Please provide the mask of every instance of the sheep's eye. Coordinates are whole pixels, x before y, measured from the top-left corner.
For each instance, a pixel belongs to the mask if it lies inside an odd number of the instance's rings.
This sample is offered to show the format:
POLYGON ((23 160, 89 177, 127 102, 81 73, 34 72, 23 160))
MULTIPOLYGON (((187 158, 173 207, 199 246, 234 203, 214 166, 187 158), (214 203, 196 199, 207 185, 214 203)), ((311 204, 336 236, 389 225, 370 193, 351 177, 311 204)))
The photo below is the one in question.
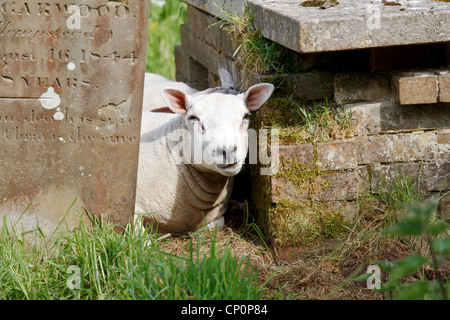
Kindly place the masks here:
POLYGON ((195 116, 192 115, 188 117, 188 120, 193 121, 199 121, 199 118, 195 116))
POLYGON ((249 120, 250 114, 245 114, 243 118, 243 120, 249 120))

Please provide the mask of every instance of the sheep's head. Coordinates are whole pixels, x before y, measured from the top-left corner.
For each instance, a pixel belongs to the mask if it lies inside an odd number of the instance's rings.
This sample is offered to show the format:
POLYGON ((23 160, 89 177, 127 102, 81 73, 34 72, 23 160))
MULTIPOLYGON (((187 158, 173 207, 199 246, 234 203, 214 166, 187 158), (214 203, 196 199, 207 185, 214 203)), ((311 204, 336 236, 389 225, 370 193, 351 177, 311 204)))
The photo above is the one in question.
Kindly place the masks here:
POLYGON ((162 90, 162 94, 170 110, 175 113, 183 115, 189 138, 190 147, 192 151, 190 159, 194 165, 201 168, 214 171, 226 176, 236 175, 241 169, 248 151, 248 137, 249 115, 251 111, 255 111, 267 101, 275 88, 272 84, 263 83, 252 86, 244 93, 236 95, 232 94, 225 94, 220 92, 200 93, 193 95, 189 95, 179 90, 168 88, 162 90))

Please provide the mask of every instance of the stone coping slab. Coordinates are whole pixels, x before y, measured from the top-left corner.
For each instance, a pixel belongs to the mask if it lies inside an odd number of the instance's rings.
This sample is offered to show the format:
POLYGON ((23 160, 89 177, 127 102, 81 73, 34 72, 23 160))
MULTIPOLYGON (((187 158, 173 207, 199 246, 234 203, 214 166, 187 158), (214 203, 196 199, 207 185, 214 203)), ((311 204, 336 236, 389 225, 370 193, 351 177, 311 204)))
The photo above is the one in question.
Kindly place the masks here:
MULTIPOLYGON (((450 3, 433 0, 404 0, 390 1, 401 5, 388 5, 380 0, 340 0, 338 5, 323 9, 316 7, 303 7, 300 0, 247 0, 247 4, 253 13, 255 26, 260 29, 265 37, 295 51, 303 53, 334 51, 404 45, 443 42, 450 42, 450 3)), ((221 8, 239 14, 243 13, 244 0, 182 0, 200 9, 222 18, 226 18, 221 8)))

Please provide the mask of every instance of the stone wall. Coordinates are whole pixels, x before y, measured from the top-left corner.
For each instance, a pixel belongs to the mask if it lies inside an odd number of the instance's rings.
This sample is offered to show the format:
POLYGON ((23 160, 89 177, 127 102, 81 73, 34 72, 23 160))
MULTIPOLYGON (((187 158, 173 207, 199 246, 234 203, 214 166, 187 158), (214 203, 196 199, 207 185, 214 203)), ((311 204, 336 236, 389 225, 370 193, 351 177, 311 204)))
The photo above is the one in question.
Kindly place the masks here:
MULTIPOLYGON (((331 105, 341 106, 352 113, 354 131, 351 138, 337 141, 317 141, 305 144, 280 146, 279 170, 275 175, 261 177, 258 165, 252 167, 252 188, 251 203, 264 227, 266 232, 277 245, 284 246, 297 245, 306 239, 299 236, 306 228, 302 216, 309 212, 326 227, 334 225, 339 214, 346 221, 352 220, 358 212, 358 197, 365 192, 373 192, 382 181, 389 181, 400 175, 419 177, 419 188, 431 197, 437 197, 450 189, 450 41, 425 45, 419 44, 406 47, 369 47, 362 50, 336 51, 326 51, 319 53, 292 52, 301 62, 296 72, 285 75, 286 85, 297 99, 306 101, 328 99, 331 105), (407 56, 422 57, 421 59, 401 59, 407 56), (413 66, 420 66, 419 71, 413 66)), ((242 72, 234 58, 235 49, 228 33, 223 29, 221 20, 206 12, 221 13, 209 5, 208 1, 185 0, 188 4, 186 25, 181 26, 181 45, 175 47, 177 79, 199 89, 218 85, 217 69, 224 68, 231 72, 238 88, 243 91, 253 84, 274 79, 274 75, 252 75, 242 72)), ((450 195, 441 200, 440 211, 445 215, 450 216, 450 195)), ((266 30, 274 23, 267 18, 265 27, 255 14, 255 24, 266 30)), ((242 11, 235 0, 235 9, 242 11)), ((278 28, 282 21, 276 20, 278 28)), ((224 5, 231 5, 225 0, 224 5)))

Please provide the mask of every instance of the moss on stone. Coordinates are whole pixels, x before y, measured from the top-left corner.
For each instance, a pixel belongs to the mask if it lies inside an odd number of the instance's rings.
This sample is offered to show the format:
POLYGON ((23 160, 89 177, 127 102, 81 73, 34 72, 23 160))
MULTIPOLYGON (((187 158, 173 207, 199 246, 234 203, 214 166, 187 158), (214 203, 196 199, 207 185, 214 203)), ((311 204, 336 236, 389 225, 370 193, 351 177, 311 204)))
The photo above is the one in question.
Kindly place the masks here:
POLYGON ((281 94, 277 93, 270 98, 260 109, 254 121, 256 129, 264 128, 275 129, 279 129, 279 134, 280 144, 299 144, 330 141, 334 140, 350 138, 354 136, 355 122, 350 111, 329 107, 327 100, 320 102, 312 102, 306 103, 293 96, 292 94, 281 94))
MULTIPOLYGON (((303 1, 300 5, 304 7, 320 7, 324 5, 327 1, 327 0, 306 0, 308 1, 303 1)), ((336 0, 328 0, 330 3, 334 5, 339 5, 340 3, 336 0)))
POLYGON ((329 238, 335 238, 344 228, 345 223, 343 214, 327 204, 326 202, 316 202, 312 201, 302 202, 298 202, 285 199, 272 206, 268 213, 268 218, 270 222, 269 229, 271 235, 277 245, 282 246, 296 246, 313 241, 329 238))

